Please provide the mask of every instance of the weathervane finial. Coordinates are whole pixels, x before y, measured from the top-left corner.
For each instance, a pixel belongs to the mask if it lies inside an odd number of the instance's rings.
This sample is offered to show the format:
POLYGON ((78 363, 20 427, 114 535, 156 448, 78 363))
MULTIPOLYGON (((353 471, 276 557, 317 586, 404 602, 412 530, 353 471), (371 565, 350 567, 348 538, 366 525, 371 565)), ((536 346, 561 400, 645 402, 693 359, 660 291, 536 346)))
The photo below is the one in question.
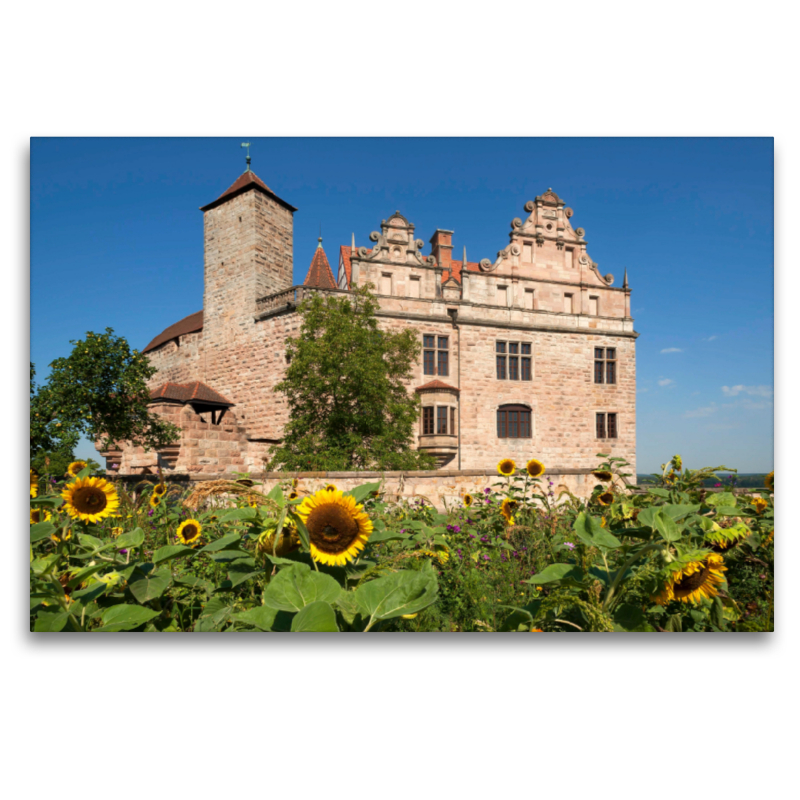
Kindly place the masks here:
POLYGON ((250 166, 251 160, 250 151, 249 153, 250 143, 248 142, 244 142, 240 144, 242 148, 247 148, 246 162, 247 166, 246 171, 249 172, 251 171, 250 166))

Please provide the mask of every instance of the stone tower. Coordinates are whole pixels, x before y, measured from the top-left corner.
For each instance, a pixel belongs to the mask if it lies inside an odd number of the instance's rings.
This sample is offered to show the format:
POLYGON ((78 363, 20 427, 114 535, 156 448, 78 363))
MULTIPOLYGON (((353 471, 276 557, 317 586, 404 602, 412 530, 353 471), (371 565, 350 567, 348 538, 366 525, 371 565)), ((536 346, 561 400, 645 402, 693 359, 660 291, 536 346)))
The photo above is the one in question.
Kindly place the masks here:
POLYGON ((201 208, 204 214, 204 304, 203 340, 208 359, 212 359, 215 350, 231 347, 251 338, 255 303, 258 298, 289 289, 293 286, 293 214, 296 209, 278 197, 248 168, 231 187, 211 203, 201 208))

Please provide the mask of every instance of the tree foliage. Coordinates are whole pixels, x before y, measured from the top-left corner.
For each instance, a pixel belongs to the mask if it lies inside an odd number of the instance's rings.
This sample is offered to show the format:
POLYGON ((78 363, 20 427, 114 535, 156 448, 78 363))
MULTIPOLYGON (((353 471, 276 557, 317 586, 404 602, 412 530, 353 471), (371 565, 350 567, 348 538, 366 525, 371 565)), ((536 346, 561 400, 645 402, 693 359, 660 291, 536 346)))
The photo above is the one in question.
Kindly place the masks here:
POLYGON ((298 338, 288 340, 286 350, 289 363, 284 379, 274 389, 287 397, 290 416, 282 445, 271 448, 269 468, 306 471, 387 470, 424 469, 434 467, 431 455, 412 449, 419 412, 419 398, 408 393, 406 383, 413 377, 412 368, 419 356, 420 345, 413 331, 407 330, 397 333, 380 330, 375 315, 378 305, 368 286, 356 290, 346 297, 315 294, 301 303, 302 326, 298 338))
POLYGON ((178 428, 149 411, 150 392, 146 382, 156 371, 144 354, 131 349, 125 337, 116 336, 110 327, 102 334, 87 332, 85 340, 71 341, 73 348, 70 356, 52 361, 50 375, 44 385, 36 386, 34 363, 30 364, 30 454, 32 459, 43 451, 62 454, 71 453, 82 434, 93 441, 100 440, 104 448, 115 442, 129 442, 150 449, 163 447, 173 442, 179 434, 178 428))

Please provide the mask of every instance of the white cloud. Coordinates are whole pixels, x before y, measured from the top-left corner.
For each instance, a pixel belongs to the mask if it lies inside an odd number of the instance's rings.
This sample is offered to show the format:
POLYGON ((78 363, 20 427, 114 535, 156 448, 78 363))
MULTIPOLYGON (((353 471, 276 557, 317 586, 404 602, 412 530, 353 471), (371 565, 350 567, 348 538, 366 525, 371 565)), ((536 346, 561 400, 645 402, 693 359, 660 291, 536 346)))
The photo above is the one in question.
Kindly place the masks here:
POLYGON ((762 410, 774 407, 772 401, 768 400, 756 402, 751 400, 748 398, 742 398, 738 405, 747 410, 762 410))
POLYGON ((679 348, 671 347, 669 348, 665 348, 660 351, 662 354, 683 352, 683 350, 679 348))
POLYGON ((717 339, 718 337, 717 335, 713 335, 703 340, 706 341, 713 341, 717 339))
POLYGON ((719 407, 712 403, 711 405, 699 408, 685 412, 684 417, 689 418, 706 417, 716 413, 719 407))
POLYGON ((721 387, 723 394, 727 397, 735 397, 741 393, 753 396, 766 397, 772 397, 773 393, 772 387, 764 385, 753 386, 737 385, 732 387, 726 386, 721 387))
POLYGON ((649 389, 645 387, 641 388, 640 388, 636 391, 639 393, 645 393, 649 391, 649 389))
POLYGON ((662 378, 658 380, 658 385, 664 387, 669 386, 669 385, 674 383, 675 382, 671 379, 666 378, 662 378))

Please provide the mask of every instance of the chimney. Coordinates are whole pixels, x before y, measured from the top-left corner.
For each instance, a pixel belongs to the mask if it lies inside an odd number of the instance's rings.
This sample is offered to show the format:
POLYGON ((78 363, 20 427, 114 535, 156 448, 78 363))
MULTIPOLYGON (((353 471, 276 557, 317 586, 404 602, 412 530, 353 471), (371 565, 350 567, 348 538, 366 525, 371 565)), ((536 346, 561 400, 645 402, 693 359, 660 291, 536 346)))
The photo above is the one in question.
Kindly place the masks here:
POLYGON ((432 237, 430 241, 432 248, 432 255, 443 268, 449 270, 450 268, 452 252, 452 239, 453 231, 437 229, 432 237))

